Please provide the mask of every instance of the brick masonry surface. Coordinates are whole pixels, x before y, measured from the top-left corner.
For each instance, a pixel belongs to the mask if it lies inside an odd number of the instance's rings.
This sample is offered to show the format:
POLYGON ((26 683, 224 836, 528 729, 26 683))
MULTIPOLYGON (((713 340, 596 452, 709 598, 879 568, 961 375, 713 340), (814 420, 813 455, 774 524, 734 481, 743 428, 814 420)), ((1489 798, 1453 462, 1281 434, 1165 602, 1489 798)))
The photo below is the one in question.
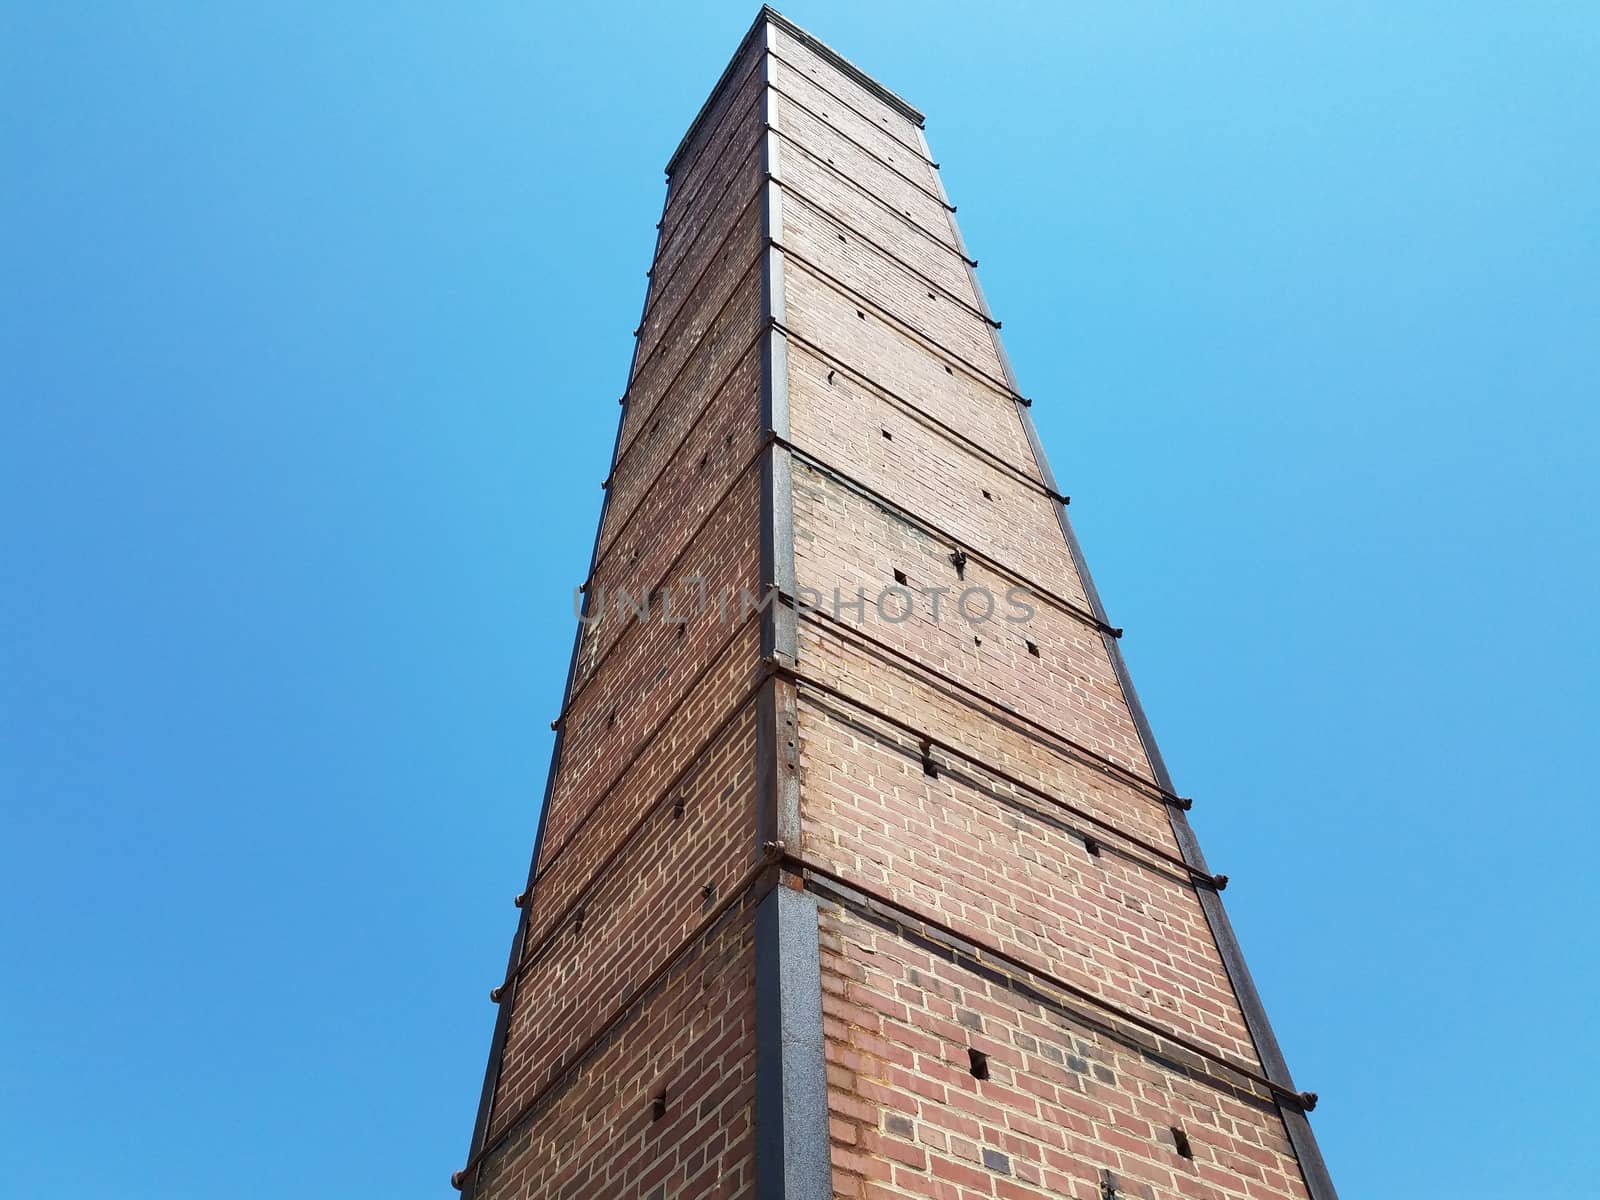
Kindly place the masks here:
POLYGON ((1066 528, 913 111, 784 20, 764 9, 674 160, 619 430, 545 812, 501 1007, 474 1155, 458 1183, 474 1197, 678 1200, 717 1197, 973 1200, 1329 1197, 1307 1185, 1282 1084, 1273 1086, 1217 931, 1216 880, 1193 865, 1104 621, 1066 528), (800 894, 817 939, 766 947, 755 913, 776 886, 800 894), (714 598, 783 591, 769 607, 684 608, 690 578, 714 598), (810 1179, 791 1131, 825 1125, 829 1144, 810 1179))
POLYGON ((823 980, 836 1197, 937 1197, 941 1200, 1054 1197, 1100 1200, 1109 1171, 1118 1195, 1138 1197, 1305 1196, 1304 1186, 1269 1100, 1173 1070, 1110 1031, 1096 1030, 1059 1005, 1025 997, 836 907, 824 909, 823 980), (986 1054, 988 1079, 973 1078, 970 1050, 986 1054), (1173 1129, 1188 1138, 1192 1159, 1177 1153, 1173 1129))

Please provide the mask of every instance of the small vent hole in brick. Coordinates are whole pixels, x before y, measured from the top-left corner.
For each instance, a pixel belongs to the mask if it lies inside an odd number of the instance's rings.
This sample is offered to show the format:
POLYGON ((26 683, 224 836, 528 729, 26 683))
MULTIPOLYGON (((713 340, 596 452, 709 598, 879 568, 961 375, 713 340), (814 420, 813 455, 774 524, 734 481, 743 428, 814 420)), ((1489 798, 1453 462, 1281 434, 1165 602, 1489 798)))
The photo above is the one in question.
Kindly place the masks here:
POLYGON ((865 314, 863 310, 858 309, 857 314, 859 319, 865 319, 865 314))
POLYGON ((1101 845, 1095 838, 1086 836, 1083 840, 1085 851, 1092 857, 1099 857, 1101 852, 1101 845))
POLYGON ((1027 640, 1026 645, 1028 653, 1034 657, 1040 657, 1040 648, 1036 643, 1027 640))
POLYGON ((666 1116, 667 1100, 665 1092, 658 1093, 652 1100, 651 1113, 651 1122, 658 1122, 666 1116))
POLYGON ((969 1048, 969 1072, 975 1079, 986 1080, 990 1078, 988 1055, 983 1052, 969 1048))
POLYGON ((989 490, 983 488, 982 493, 983 498, 987 500, 992 500, 993 498, 989 490))
POLYGON ((906 585, 908 581, 906 574, 902 571, 898 569, 893 571, 893 576, 897 584, 902 585, 906 585))
POLYGON ((945 365, 944 369, 947 374, 953 375, 953 370, 949 365, 945 365))
POLYGON ((1176 1127, 1171 1127, 1171 1133, 1176 1151, 1180 1157, 1192 1160, 1194 1156, 1188 1137, 1184 1131, 1176 1127))
POLYGON ((838 239, 841 243, 845 243, 847 240, 844 234, 837 234, 838 239))
POLYGON ((927 293, 929 299, 933 300, 937 299, 936 294, 931 291, 927 293))
POLYGON ((886 440, 893 440, 892 435, 887 429, 881 429, 882 437, 886 440))

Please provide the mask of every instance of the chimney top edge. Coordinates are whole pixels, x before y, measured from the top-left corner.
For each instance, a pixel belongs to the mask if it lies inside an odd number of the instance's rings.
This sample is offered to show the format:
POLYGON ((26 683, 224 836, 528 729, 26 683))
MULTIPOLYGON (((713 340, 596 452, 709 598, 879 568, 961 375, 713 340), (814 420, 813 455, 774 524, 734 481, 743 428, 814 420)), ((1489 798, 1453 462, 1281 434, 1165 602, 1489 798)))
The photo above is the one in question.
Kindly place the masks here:
POLYGON ((758 34, 769 24, 782 30, 802 42, 813 52, 870 92, 899 114, 920 127, 925 124, 924 115, 896 93, 879 82, 831 47, 768 5, 763 5, 704 103, 691 122, 665 169, 669 178, 725 88, 731 81, 736 67, 758 34))

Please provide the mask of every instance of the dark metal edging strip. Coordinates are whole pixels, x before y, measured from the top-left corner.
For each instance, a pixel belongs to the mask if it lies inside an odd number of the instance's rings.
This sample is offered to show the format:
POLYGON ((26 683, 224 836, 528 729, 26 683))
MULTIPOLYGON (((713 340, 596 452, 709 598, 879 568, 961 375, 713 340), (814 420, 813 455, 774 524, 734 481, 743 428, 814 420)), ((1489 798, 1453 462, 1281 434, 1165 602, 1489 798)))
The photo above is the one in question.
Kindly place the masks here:
MULTIPOLYGON (((833 1191, 820 974, 818 915, 814 898, 779 883, 758 908, 755 926, 755 1144, 754 1189, 757 1200, 830 1200, 833 1191)), ((784 258, 776 239, 782 230, 781 145, 775 130, 775 25, 763 18, 763 191, 762 354, 761 421, 766 433, 761 480, 760 579, 765 606, 762 610, 761 657, 770 666, 795 660, 797 640, 795 613, 778 598, 794 588, 792 463, 786 440, 790 431, 787 339, 779 327, 786 316, 784 258)), ((798 780, 795 770, 795 689, 772 671, 758 694, 753 834, 764 854, 800 841, 798 780)))
MULTIPOLYGON (((1266 1075, 1276 1087, 1294 1094, 1292 1077, 1219 894, 1200 891, 1201 906, 1266 1075)), ((1312 1200, 1337 1200, 1337 1193, 1305 1112, 1282 1105, 1278 1107, 1312 1200)), ((1177 794, 1117 641, 1104 633, 1101 637, 1155 778, 1164 792, 1177 794)), ((1056 517, 1079 573, 1081 584, 1096 616, 1109 625, 1106 612, 1065 508, 1056 504, 1056 517)), ((1168 805, 1168 816, 1183 857, 1198 871, 1209 871, 1185 812, 1168 805)), ((1017 403, 1017 411, 1045 483, 1054 489, 1057 485, 1027 405, 1017 403)), ((1015 374, 997 330, 990 330, 993 343, 1012 393, 1021 396, 1015 374)), ((964 260, 970 262, 952 206, 944 202, 953 236, 964 260)), ((987 311, 988 306, 974 268, 967 268, 978 305, 987 311)), ((932 156, 925 135, 919 131, 927 158, 932 156)), ((943 179, 935 173, 935 183, 943 194, 943 179)))
POLYGON ((755 1097, 755 1195, 758 1200, 833 1200, 832 1170, 821 990, 819 912, 812 893, 793 889, 780 882, 762 900, 755 917, 756 1092, 755 1097))

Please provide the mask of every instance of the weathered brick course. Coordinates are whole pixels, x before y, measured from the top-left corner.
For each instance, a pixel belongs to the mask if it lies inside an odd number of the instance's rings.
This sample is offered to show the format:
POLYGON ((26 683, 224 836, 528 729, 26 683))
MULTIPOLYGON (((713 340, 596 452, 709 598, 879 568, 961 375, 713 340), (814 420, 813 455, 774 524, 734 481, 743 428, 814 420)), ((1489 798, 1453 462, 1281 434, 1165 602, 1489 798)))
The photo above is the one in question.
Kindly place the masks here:
POLYGON ((779 28, 776 33, 775 51, 780 79, 786 67, 811 76, 862 113, 874 118, 883 129, 909 147, 918 146, 918 128, 901 113, 883 101, 881 97, 840 71, 837 65, 822 55, 804 40, 786 29, 779 28))
POLYGON ((1255 1056, 1187 874, 1150 850, 987 775, 981 767, 946 759, 926 775, 916 741, 832 699, 806 697, 800 709, 806 857, 868 887, 900 895, 908 906, 937 916, 977 942, 990 945, 1129 1011, 1142 1014, 1223 1054, 1249 1063, 1255 1056))
POLYGON ((833 133, 828 125, 807 109, 787 96, 780 94, 777 103, 778 125, 787 139, 807 147, 845 176, 856 181, 891 207, 934 235, 948 237, 940 232, 947 227, 946 208, 934 193, 930 182, 908 177, 864 148, 833 133))
POLYGON ((747 831, 753 798, 753 701, 746 701, 734 723, 700 754, 697 768, 666 796, 652 796, 653 809, 638 816, 645 823, 625 842, 605 838, 602 826, 590 825, 596 834, 561 857, 551 874, 536 887, 529 945, 520 985, 527 999, 514 1014, 506 1047, 497 1108, 509 1114, 550 1076, 684 940, 713 905, 749 870, 754 856, 747 831), (619 852, 607 862, 594 861, 602 847, 619 852))
POLYGON ((1303 1197, 1307 1194, 1270 1100, 1253 1090, 1158 1065, 1124 1036, 1076 1019, 1066 1006, 1031 1000, 838 907, 827 906, 823 916, 823 989, 829 1052, 830 1107, 835 1129, 834 1195, 848 1200, 1072 1197, 1100 1200, 1105 1171, 1111 1172, 1119 1197, 1303 1197), (987 1054, 989 1078, 980 1082, 970 1073, 969 1049, 987 1054), (1184 1130, 1196 1157, 1185 1160, 1174 1151, 1171 1129, 1184 1130))
MULTIPOLYGON (((798 334, 803 346, 813 346, 888 392, 908 400, 944 424, 1036 479, 1039 474, 1007 393, 993 381, 993 365, 977 373, 952 356, 944 356, 904 324, 869 314, 864 306, 798 267, 786 274, 786 325, 798 334)), ((791 382, 791 386, 804 386, 804 379, 791 382)))
POLYGON ((754 1005, 751 989, 752 947, 749 912, 735 909, 718 929, 698 940, 655 991, 637 1004, 598 1049, 559 1078, 536 1107, 519 1113, 514 1131, 487 1156, 477 1194, 496 1197, 628 1200, 733 1200, 753 1195, 752 1144, 754 1005), (665 1097, 665 1115, 652 1118, 655 1098, 665 1097))

